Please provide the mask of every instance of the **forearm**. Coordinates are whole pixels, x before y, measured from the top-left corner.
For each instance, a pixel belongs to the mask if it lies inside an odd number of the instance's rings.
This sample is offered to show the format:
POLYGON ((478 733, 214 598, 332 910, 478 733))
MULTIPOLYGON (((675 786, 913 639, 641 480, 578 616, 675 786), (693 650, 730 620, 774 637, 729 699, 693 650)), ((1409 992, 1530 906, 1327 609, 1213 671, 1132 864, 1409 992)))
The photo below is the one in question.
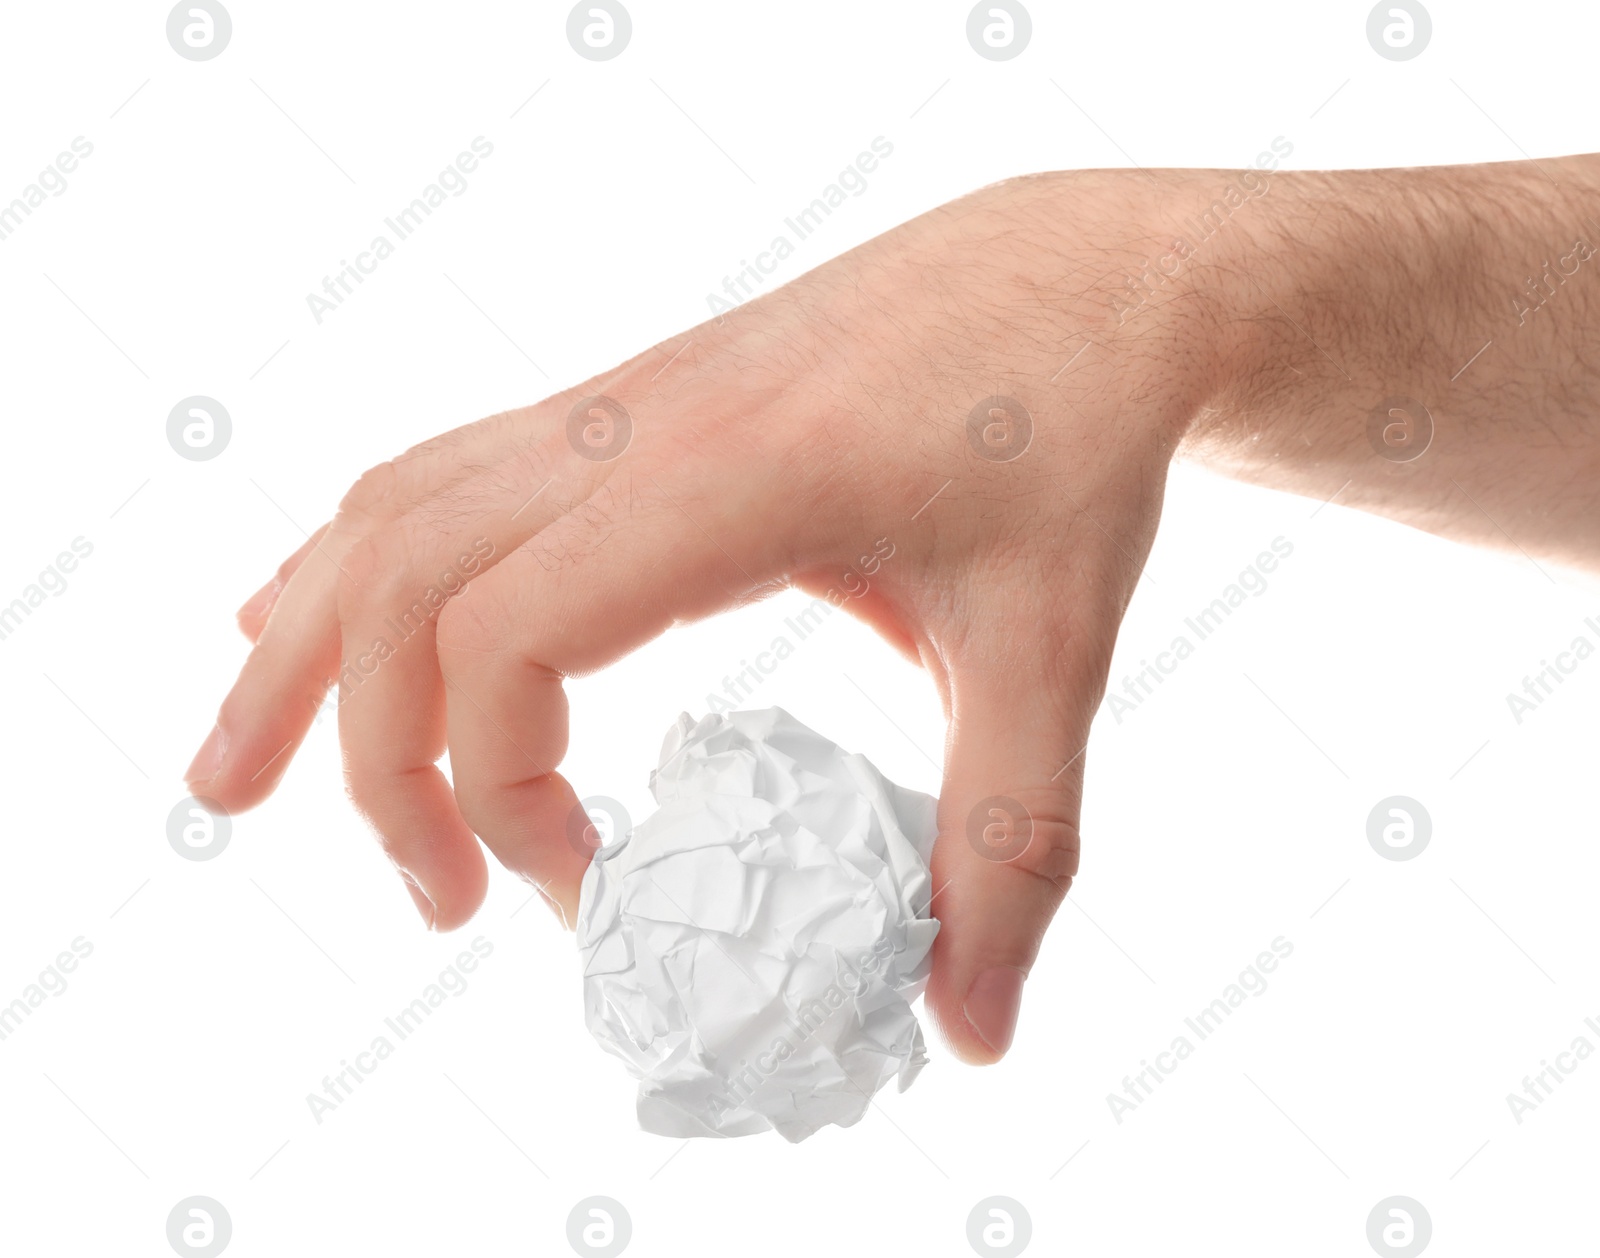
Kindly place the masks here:
POLYGON ((1190 292, 1209 325, 1209 380, 1184 439, 1184 452, 1210 467, 1255 482, 1363 508, 1448 536, 1593 567, 1600 559, 1600 156, 1537 162, 1405 170, 1280 174, 1197 253, 1190 292))

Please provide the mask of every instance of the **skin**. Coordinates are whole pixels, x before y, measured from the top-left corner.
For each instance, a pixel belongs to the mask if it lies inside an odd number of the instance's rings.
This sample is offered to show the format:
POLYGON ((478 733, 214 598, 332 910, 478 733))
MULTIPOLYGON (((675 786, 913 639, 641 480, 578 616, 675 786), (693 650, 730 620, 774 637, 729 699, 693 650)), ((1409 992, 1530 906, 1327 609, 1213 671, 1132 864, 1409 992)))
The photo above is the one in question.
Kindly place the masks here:
POLYGON ((1010 1047, 1025 976, 1078 867, 1085 749, 1123 614, 1156 531, 1168 466, 1180 455, 1242 479, 1360 508, 1461 540, 1593 570, 1600 556, 1600 156, 1530 163, 1366 172, 1113 171, 1054 173, 1006 181, 941 207, 561 395, 447 433, 363 474, 332 518, 239 612, 254 647, 188 777, 190 789, 235 812, 262 802, 281 778, 331 683, 340 685, 339 725, 349 795, 381 839, 430 929, 453 930, 471 917, 487 890, 482 844, 572 920, 587 857, 566 840, 578 796, 557 770, 569 737, 563 678, 600 669, 669 628, 785 589, 860 588, 862 563, 887 539, 895 550, 845 606, 927 670, 950 720, 934 867, 939 934, 927 1002, 956 1054, 980 1064, 1010 1047), (614 458, 586 459, 568 436, 569 411, 599 394, 627 408, 632 436, 614 458), (1007 861, 967 837, 996 795, 1018 802, 1025 849, 1007 861), (978 404, 998 394, 1026 408, 1032 440, 985 446, 981 430, 1008 417, 978 404), (468 580, 465 595, 419 612, 400 641, 391 627, 431 586, 468 580), (449 748, 454 788, 435 765, 449 748))

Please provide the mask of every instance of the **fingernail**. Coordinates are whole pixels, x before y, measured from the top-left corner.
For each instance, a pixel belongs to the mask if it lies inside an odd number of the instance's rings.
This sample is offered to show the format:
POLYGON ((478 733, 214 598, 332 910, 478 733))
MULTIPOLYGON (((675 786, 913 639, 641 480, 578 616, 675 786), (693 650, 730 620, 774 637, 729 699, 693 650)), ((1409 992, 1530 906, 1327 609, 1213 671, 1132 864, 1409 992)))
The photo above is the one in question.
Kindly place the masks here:
POLYGON ((995 1053, 1003 1055, 1011 1045, 1017 1021, 1025 975, 1021 970, 1007 966, 997 966, 984 971, 975 978, 970 986, 963 1009, 964 1015, 986 1045, 995 1053))
POLYGON ((428 929, 433 931, 436 918, 436 907, 422 890, 419 885, 409 874, 402 871, 401 877, 428 929))
POLYGON ((283 588, 282 581, 275 577, 242 604, 236 613, 236 618, 241 621, 259 619, 265 617, 275 603, 283 588))
POLYGON ((215 777, 222 765, 228 745, 228 736, 220 725, 215 725, 200 748, 184 776, 186 784, 192 787, 205 784, 215 777))

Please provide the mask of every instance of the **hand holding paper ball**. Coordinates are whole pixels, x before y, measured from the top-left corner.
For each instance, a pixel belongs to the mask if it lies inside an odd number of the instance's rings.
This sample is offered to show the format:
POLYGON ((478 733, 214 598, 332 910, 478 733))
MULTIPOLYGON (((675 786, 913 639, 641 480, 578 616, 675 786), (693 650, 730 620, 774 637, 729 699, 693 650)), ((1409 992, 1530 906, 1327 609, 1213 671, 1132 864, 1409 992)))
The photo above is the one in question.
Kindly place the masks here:
POLYGON ((904 1090, 927 1061, 920 1028, 910 1005, 926 984, 937 922, 928 916, 932 889, 928 867, 935 831, 935 800, 889 782, 862 756, 849 754, 776 708, 691 719, 686 713, 669 733, 650 785, 660 808, 628 837, 600 849, 583 880, 578 925, 588 1026, 604 1048, 622 1058, 637 1079, 640 1126, 669 1136, 734 1136, 774 1129, 793 1142, 828 1124, 850 1125, 862 1118, 873 1094, 895 1076, 904 1090))

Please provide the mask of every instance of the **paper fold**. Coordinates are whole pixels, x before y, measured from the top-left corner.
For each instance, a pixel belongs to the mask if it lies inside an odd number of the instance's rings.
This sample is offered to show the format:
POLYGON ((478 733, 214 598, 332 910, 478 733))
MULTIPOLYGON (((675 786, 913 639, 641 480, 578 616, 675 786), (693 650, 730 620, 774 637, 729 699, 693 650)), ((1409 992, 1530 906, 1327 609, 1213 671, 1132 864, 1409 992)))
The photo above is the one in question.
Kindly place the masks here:
POLYGON ((604 1048, 622 1059, 638 1082, 638 1118, 644 1130, 675 1137, 750 1135, 770 1128, 797 1142, 829 1123, 848 1126, 862 1118, 873 1094, 894 1078, 904 1091, 928 1059, 911 1003, 925 988, 938 922, 929 916, 936 800, 887 781, 864 757, 846 752, 777 708, 693 718, 684 713, 668 733, 649 785, 660 807, 630 834, 600 849, 582 881, 578 926, 587 1025, 604 1048))

